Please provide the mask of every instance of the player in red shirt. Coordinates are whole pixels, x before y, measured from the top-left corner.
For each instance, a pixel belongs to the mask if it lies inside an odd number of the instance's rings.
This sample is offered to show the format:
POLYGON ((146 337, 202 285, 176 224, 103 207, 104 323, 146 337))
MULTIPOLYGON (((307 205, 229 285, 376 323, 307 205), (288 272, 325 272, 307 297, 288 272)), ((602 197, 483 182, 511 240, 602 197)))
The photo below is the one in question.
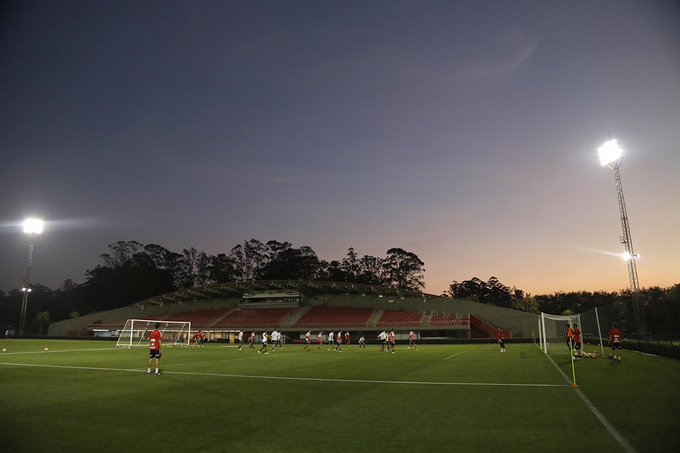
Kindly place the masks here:
POLYGON ((346 331, 344 334, 345 339, 345 343, 349 348, 351 345, 350 339, 350 335, 349 331, 346 331))
POLYGON ((412 349, 410 348, 417 349, 416 342, 415 344, 416 339, 416 335, 415 332, 411 331, 409 333, 409 344, 407 350, 408 350, 412 349))
POLYGON ((500 328, 498 328, 497 337, 498 343, 500 347, 500 352, 505 352, 504 335, 504 331, 500 328))
POLYGON ((323 333, 321 330, 317 335, 317 349, 321 349, 320 348, 323 342, 323 333))
POLYGON ((577 324, 573 324, 573 335, 574 333, 573 340, 574 344, 573 345, 574 353, 574 357, 577 358, 581 358, 581 331, 578 327, 577 324))
POLYGON ((616 361, 621 361, 621 346, 622 332, 618 329, 618 325, 614 322, 609 332, 609 338, 610 346, 613 354, 609 355, 609 359, 612 359, 616 361), (616 354, 618 350, 618 355, 616 354))
POLYGON ((151 332, 150 339, 150 349, 148 365, 147 374, 151 374, 152 361, 155 359, 155 375, 160 375, 159 367, 159 363, 161 356, 161 332, 159 331, 160 323, 155 323, 155 329, 151 332))
POLYGON ((249 349, 253 349, 254 347, 255 336, 255 332, 253 330, 250 335, 248 339, 249 347, 249 349))

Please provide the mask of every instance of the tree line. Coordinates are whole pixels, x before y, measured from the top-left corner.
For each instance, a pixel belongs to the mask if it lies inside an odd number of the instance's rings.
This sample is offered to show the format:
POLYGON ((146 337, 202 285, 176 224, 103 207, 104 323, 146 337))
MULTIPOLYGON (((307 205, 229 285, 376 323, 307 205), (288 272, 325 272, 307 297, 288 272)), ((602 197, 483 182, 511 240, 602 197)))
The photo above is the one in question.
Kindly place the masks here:
MULTIPOLYGON (((331 261, 321 260, 310 246, 294 247, 291 243, 272 240, 263 242, 254 238, 233 247, 229 252, 211 255, 193 248, 184 248, 180 254, 157 244, 145 244, 135 241, 119 241, 108 246, 108 251, 100 256, 102 263, 86 271, 84 283, 78 284, 66 279, 61 288, 54 290, 40 284, 33 284, 30 297, 27 332, 36 333, 52 322, 93 312, 122 307, 153 296, 182 289, 236 281, 273 280, 336 281, 380 285, 407 290, 420 291, 424 286, 424 264, 416 254, 397 247, 388 249, 384 258, 367 255, 360 256, 353 248, 349 248, 345 257, 331 261)), ((16 326, 22 294, 17 288, 5 294, 0 290, 0 326, 16 326)))
MULTIPOLYGON (((251 239, 233 247, 229 252, 211 255, 193 248, 183 249, 181 253, 171 251, 157 244, 143 244, 136 241, 119 241, 108 246, 108 251, 100 256, 102 263, 86 271, 84 283, 78 284, 66 279, 61 288, 54 290, 40 284, 33 284, 29 304, 27 333, 43 333, 49 323, 94 312, 126 306, 153 296, 182 289, 220 283, 268 280, 332 281, 379 285, 406 290, 418 291, 424 288, 424 264, 416 254, 397 247, 387 250, 385 257, 361 256, 351 247, 342 259, 328 261, 320 259, 310 246, 295 248, 292 243, 251 239)), ((558 314, 581 313, 595 308, 623 302, 630 305, 632 297, 629 291, 563 292, 534 296, 514 287, 506 286, 493 276, 486 281, 475 277, 461 282, 453 281, 442 297, 467 298, 482 303, 534 313, 544 312, 558 314)), ((655 287, 642 290, 639 296, 649 322, 665 324, 672 331, 680 322, 680 283, 670 288, 655 287)), ((22 293, 15 289, 6 294, 0 291, 0 326, 17 325, 22 293)))
MULTIPOLYGON (((534 313, 545 313, 569 315, 587 312, 597 308, 611 307, 617 305, 617 320, 633 326, 633 295, 630 290, 625 290, 609 292, 605 291, 585 291, 559 292, 534 296, 516 288, 503 285, 496 277, 492 277, 486 282, 476 277, 459 283, 454 280, 442 297, 467 298, 483 303, 534 313)), ((642 321, 647 332, 654 333, 656 337, 677 338, 680 334, 680 284, 676 284, 668 288, 652 287, 642 289, 637 295, 642 321)))

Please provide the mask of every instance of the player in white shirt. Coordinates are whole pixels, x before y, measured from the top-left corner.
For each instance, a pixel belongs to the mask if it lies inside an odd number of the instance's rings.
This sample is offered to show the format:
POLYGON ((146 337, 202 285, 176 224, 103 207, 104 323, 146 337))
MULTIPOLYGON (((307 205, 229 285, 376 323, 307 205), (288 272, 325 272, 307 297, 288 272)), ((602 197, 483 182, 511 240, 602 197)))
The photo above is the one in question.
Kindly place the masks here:
POLYGON ((276 350, 279 338, 280 333, 276 330, 274 330, 271 335, 272 350, 273 352, 276 350))
POLYGON ((342 331, 338 331, 336 337, 336 351, 342 352, 342 348, 341 348, 343 341, 342 335, 342 331))
POLYGON ((381 342, 381 352, 384 352, 387 338, 387 333, 384 331, 382 331, 378 336, 378 338, 381 342))
POLYGON ((328 349, 329 351, 333 349, 334 339, 335 341, 335 336, 334 331, 331 331, 329 334, 327 339, 328 343, 328 349))
POLYGON ((365 337, 363 335, 358 339, 359 348, 366 348, 366 344, 365 337))
POLYGON ((309 330, 305 335, 305 345, 302 350, 306 350, 310 351, 310 341, 311 333, 309 330))
POLYGON ((238 333, 238 340, 237 340, 239 344, 238 350, 242 350, 243 340, 243 332, 241 329, 238 333))
POLYGON ((261 340, 262 346, 258 352, 259 353, 261 353, 263 350, 266 355, 267 353, 267 333, 265 330, 262 334, 261 340))

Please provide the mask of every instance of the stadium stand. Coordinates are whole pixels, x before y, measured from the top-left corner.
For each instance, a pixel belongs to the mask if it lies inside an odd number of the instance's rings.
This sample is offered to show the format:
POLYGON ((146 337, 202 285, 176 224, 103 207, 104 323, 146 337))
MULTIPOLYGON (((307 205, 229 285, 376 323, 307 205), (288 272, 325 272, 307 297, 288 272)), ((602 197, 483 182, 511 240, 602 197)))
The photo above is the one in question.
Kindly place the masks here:
POLYGON ((469 321, 467 318, 463 318, 455 316, 445 315, 432 315, 430 322, 430 326, 469 326, 469 321))
POLYGON ((295 323, 295 327, 332 327, 336 326, 355 327, 361 327, 366 325, 369 319, 374 312, 374 308, 357 307, 337 307, 315 306, 306 313, 295 323))
POLYGON ((404 311, 385 311, 378 321, 377 324, 378 327, 391 327, 412 326, 416 326, 420 325, 422 314, 418 312, 404 311))
POLYGON ((276 327, 281 325, 288 316, 297 310, 297 308, 259 308, 257 309, 246 309, 234 310, 228 315, 213 326, 216 327, 243 328, 268 327, 276 327))
POLYGON ((220 309, 210 309, 208 310, 203 310, 182 312, 173 314, 163 318, 164 321, 190 321, 194 327, 207 327, 225 315, 230 310, 220 309))

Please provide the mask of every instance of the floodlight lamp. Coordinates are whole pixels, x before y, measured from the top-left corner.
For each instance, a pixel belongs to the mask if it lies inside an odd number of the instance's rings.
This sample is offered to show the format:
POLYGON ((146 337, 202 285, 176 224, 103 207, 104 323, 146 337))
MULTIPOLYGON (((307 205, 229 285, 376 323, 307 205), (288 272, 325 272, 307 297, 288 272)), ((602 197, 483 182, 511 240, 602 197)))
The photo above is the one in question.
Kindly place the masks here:
POLYGON ((610 164, 621 158, 623 153, 616 139, 611 139, 598 148, 598 153, 601 165, 605 166, 610 164))
POLYGON ((29 294, 32 290, 32 288, 28 287, 22 287, 21 291, 24 292, 29 292, 29 294))
POLYGON ((42 220, 34 218, 26 218, 23 223, 23 229, 24 233, 29 234, 42 234, 44 227, 44 223, 42 220))
POLYGON ((627 252, 621 254, 622 258, 627 261, 631 260, 635 260, 639 259, 640 255, 638 254, 631 254, 627 252))

